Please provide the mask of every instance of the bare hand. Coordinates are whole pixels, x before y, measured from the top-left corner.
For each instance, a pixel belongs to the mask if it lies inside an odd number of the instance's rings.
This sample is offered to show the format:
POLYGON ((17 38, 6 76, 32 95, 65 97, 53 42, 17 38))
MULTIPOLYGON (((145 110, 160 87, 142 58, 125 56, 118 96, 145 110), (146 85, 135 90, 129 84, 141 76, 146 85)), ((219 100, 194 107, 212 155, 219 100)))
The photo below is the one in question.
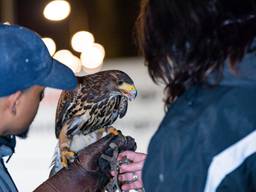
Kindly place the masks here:
POLYGON ((120 153, 118 157, 118 160, 123 160, 121 159, 128 158, 132 162, 128 164, 122 164, 120 167, 120 173, 118 178, 121 183, 123 183, 122 187, 121 185, 122 190, 140 189, 143 188, 142 177, 142 170, 146 156, 146 154, 142 153, 135 152, 131 151, 125 151, 121 153, 120 153))

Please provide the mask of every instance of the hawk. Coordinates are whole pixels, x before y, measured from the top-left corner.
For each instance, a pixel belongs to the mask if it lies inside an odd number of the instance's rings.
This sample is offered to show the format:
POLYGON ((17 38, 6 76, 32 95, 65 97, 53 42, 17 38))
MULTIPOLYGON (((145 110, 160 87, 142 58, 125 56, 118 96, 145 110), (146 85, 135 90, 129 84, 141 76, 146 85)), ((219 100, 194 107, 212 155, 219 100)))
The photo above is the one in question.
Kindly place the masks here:
POLYGON ((62 166, 67 167, 69 162, 75 157, 76 152, 77 152, 86 146, 85 141, 85 136, 93 132, 102 128, 106 129, 111 127, 117 118, 122 118, 126 113, 128 105, 128 100, 134 100, 137 94, 137 92, 133 80, 124 72, 116 70, 111 70, 107 71, 103 71, 93 74, 81 77, 77 77, 78 85, 73 91, 62 91, 59 99, 56 113, 55 130, 56 137, 59 139, 59 145, 58 143, 60 158, 62 166), (72 147, 74 143, 76 143, 76 147, 72 147))

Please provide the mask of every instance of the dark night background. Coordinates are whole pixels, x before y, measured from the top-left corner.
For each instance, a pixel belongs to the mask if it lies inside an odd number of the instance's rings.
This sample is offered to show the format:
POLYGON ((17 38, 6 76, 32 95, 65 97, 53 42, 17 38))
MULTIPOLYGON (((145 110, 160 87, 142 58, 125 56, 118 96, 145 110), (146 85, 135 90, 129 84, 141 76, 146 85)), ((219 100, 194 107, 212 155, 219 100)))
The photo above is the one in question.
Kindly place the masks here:
POLYGON ((48 21, 43 15, 43 10, 44 8, 50 0, 1 0, 1 21, 4 22, 8 20, 12 23, 25 26, 37 32, 43 37, 50 37, 54 39, 57 46, 57 50, 64 49, 72 50, 70 44, 71 37, 76 32, 82 30, 86 30, 92 33, 95 37, 95 41, 103 45, 106 51, 106 58, 125 57, 129 57, 136 56, 138 52, 135 45, 134 34, 134 26, 139 9, 139 1, 135 0, 69 0, 71 7, 71 13, 67 19, 60 21, 48 21))

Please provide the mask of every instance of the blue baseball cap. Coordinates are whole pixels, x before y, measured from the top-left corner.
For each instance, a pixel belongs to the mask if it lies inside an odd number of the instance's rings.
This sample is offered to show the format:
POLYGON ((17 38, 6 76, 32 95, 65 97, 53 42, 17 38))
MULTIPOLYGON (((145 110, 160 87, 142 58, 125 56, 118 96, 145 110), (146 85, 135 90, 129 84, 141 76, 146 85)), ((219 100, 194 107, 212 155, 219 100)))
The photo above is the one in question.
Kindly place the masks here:
POLYGON ((35 85, 39 85, 41 86, 67 90, 73 89, 77 86, 77 81, 75 76, 73 72, 67 67, 63 64, 52 58, 48 51, 46 46, 38 34, 24 27, 16 25, 10 25, 0 24, 0 97, 9 95, 19 90, 23 90, 35 85))

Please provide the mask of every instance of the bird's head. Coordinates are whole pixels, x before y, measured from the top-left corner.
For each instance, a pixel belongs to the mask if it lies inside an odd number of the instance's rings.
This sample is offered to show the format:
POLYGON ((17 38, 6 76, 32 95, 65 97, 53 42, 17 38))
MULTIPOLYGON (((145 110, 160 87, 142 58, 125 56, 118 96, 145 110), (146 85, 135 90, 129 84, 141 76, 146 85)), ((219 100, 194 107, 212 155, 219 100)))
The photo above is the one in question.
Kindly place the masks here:
POLYGON ((124 95, 131 101, 135 99, 137 95, 137 91, 135 85, 133 84, 128 83, 130 82, 126 82, 121 80, 121 81, 118 82, 118 88, 123 95, 124 95))
POLYGON ((111 73, 113 78, 114 85, 117 90, 117 91, 121 92, 121 94, 127 97, 130 101, 135 99, 137 95, 137 91, 133 81, 127 74, 121 71, 118 71, 116 70, 111 73))
MULTIPOLYGON (((127 74, 121 71, 117 70, 106 70, 108 71, 103 71, 93 74, 81 77, 77 77, 79 84, 80 84, 87 88, 88 89, 84 89, 86 93, 87 92, 91 95, 91 99, 97 96, 99 96, 100 99, 102 96, 110 94, 111 95, 120 95, 120 94, 126 97, 130 100, 130 101, 135 99, 137 95, 137 91, 133 81, 127 74)), ((88 100, 89 96, 87 99, 88 100)))

